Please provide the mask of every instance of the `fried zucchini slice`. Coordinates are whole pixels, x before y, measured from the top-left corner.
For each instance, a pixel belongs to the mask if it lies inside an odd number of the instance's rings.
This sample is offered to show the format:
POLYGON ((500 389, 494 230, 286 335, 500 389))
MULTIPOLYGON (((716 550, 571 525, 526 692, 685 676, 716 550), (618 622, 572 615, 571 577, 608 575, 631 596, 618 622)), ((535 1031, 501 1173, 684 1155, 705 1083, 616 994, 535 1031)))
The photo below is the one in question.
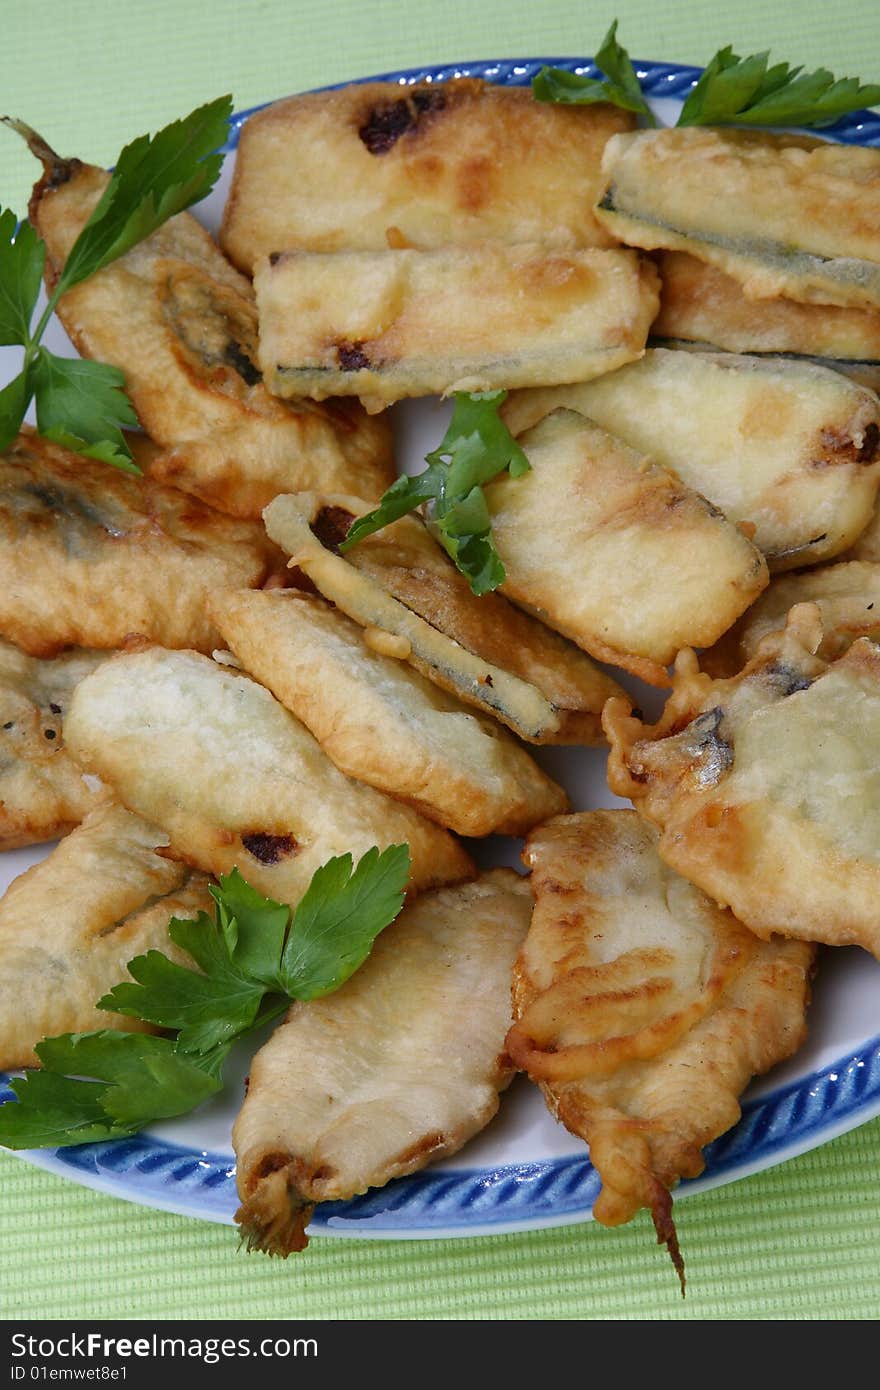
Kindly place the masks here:
POLYGON ((279 396, 358 396, 369 411, 377 411, 402 398, 586 380, 640 357, 659 302, 655 267, 624 250, 551 250, 539 244, 510 246, 488 242, 476 247, 322 253, 289 250, 257 263, 255 283, 260 325, 259 363, 268 388, 279 396))
POLYGON ((412 806, 431 819, 465 836, 483 836, 493 832, 516 835, 567 807, 567 796, 497 722, 470 710, 413 670, 407 663, 372 649, 363 642, 363 629, 321 599, 290 590, 279 592, 228 591, 212 598, 211 613, 226 642, 246 670, 270 690, 310 731, 339 770, 412 806))
POLYGON ((478 598, 417 517, 408 515, 340 556, 337 549, 355 518, 370 509, 364 500, 351 497, 303 494, 276 499, 264 513, 269 536, 289 554, 296 573, 366 630, 366 643, 408 661, 420 673, 467 704, 489 713, 531 743, 601 743, 601 706, 620 687, 573 645, 493 592, 478 598))
POLYGON ((284 1256, 307 1245, 305 1229, 317 1202, 347 1199, 455 1152, 492 1119, 514 1071, 503 1044, 510 1021, 510 971, 530 920, 531 898, 526 883, 512 870, 485 873, 478 881, 422 896, 377 938, 369 959, 340 989, 325 998, 296 1004, 252 1062, 246 1098, 233 1130, 241 1205, 235 1218, 249 1247, 284 1256))
POLYGON ((774 579, 756 602, 715 646, 702 654, 700 660, 702 668, 714 677, 734 676, 755 656, 762 641, 767 635, 784 629, 788 613, 796 604, 811 603, 818 606, 824 634, 817 654, 829 662, 835 660, 860 636, 880 640, 880 563, 844 562, 774 579))
POLYGON ((751 662, 734 679, 715 681, 699 671, 696 656, 690 650, 679 655, 673 691, 657 724, 650 728, 631 715, 625 702, 610 700, 603 717, 612 747, 608 775, 612 791, 631 798, 641 814, 660 828, 659 851, 664 860, 765 939, 777 931, 789 937, 837 945, 859 944, 880 958, 880 919, 876 910, 880 888, 880 648, 862 636, 832 664, 816 655, 824 634, 818 607, 803 603, 790 612, 785 632, 765 638, 751 662))
POLYGON ((32 656, 51 657, 65 647, 118 648, 130 637, 142 636, 170 647, 191 647, 210 652, 220 640, 206 613, 206 596, 219 586, 248 587, 262 584, 279 562, 261 527, 217 513, 193 497, 70 452, 26 428, 0 457, 0 566, 5 580, 0 587, 0 633, 32 656))
POLYGON ((682 252, 664 251, 656 257, 662 280, 660 311, 651 328, 652 339, 683 345, 711 346, 734 353, 805 356, 831 366, 876 391, 880 383, 880 311, 800 303, 784 298, 757 300, 747 298, 739 281, 711 264, 682 252))
MULTIPOLYGON (((334 402, 320 408, 310 402, 279 401, 267 392, 256 365, 257 321, 252 287, 227 261, 206 230, 188 213, 178 215, 120 259, 62 296, 57 314, 81 355, 115 365, 125 373, 127 391, 144 428, 162 448, 151 465, 152 477, 180 488, 234 516, 258 520, 263 507, 278 493, 317 485, 353 489, 377 499, 393 479, 390 432, 384 422, 371 421, 355 402, 334 402)), ((75 239, 107 185, 108 174, 75 160, 63 161, 33 142, 32 149, 47 163, 47 173, 36 186, 30 205, 30 220, 47 245, 46 278, 50 288, 56 281, 75 239)))
POLYGON ((731 522, 745 523, 745 531, 763 553, 771 570, 789 569, 831 558, 853 543, 871 519, 880 480, 880 401, 875 394, 831 370, 811 363, 757 358, 742 355, 649 349, 641 360, 592 382, 525 393, 504 403, 505 418, 515 434, 558 407, 576 410, 677 476, 720 508, 731 522))
POLYGON ((258 891, 280 902, 296 903, 318 867, 332 856, 349 852, 357 859, 372 846, 408 842, 412 861, 411 885, 419 889, 471 876, 472 862, 450 834, 372 788, 348 779, 334 767, 307 729, 257 682, 195 653, 154 649, 119 656, 103 664, 76 688, 66 725, 67 743, 79 764, 108 783, 125 806, 162 827, 170 839, 169 854, 218 877, 236 867, 258 891))
POLYGON ((30 657, 10 644, 0 641, 0 851, 58 838, 73 829, 91 811, 109 799, 109 790, 98 780, 83 774, 65 749, 62 724, 75 685, 105 659, 105 653, 75 650, 48 662, 30 657))
POLYGON ((167 839, 160 830, 114 804, 97 808, 41 861, 14 880, 0 900, 0 1068, 39 1065, 32 1049, 45 1036, 103 1028, 154 1032, 141 1020, 98 1010, 95 1002, 127 976, 127 962, 150 949, 158 949, 178 962, 189 963, 189 958, 172 944, 166 930, 171 916, 192 917, 212 906, 206 880, 159 854, 167 839))
POLYGON ((666 667, 684 644, 709 645, 729 627, 768 583, 766 564, 758 549, 717 510, 675 477, 574 411, 557 409, 520 438, 532 471, 514 480, 495 479, 484 487, 495 545, 508 574, 500 590, 597 657, 628 670, 655 685, 668 685, 666 667))
POLYGON ((646 1206, 684 1281, 669 1192, 680 1178, 697 1176, 704 1168, 702 1149, 740 1119, 739 1097, 751 1079, 792 1054, 803 1040, 814 948, 802 942, 762 941, 666 865, 657 854, 657 833, 630 810, 602 810, 556 818, 538 829, 527 842, 523 857, 530 869, 536 910, 514 970, 514 1023, 506 1042, 512 1057, 541 1088, 552 1114, 586 1143, 603 1184, 592 1213, 603 1225, 618 1226, 646 1206))
POLYGON ((761 299, 783 296, 800 302, 880 309, 880 150, 819 141, 803 136, 728 129, 690 127, 652 130, 613 136, 602 159, 605 190, 595 214, 611 234, 633 246, 684 251, 716 266, 741 281, 748 297, 761 299))
POLYGON ((590 214, 601 190, 600 158, 609 135, 633 128, 634 117, 606 103, 577 111, 535 102, 529 90, 498 86, 471 78, 433 84, 368 83, 298 96, 273 104, 251 117, 242 128, 232 185, 223 220, 220 243, 236 265, 250 275, 259 257, 294 248, 323 251, 346 249, 378 250, 394 244, 428 248, 497 240, 513 243, 540 241, 561 247, 613 245, 613 240, 590 214))

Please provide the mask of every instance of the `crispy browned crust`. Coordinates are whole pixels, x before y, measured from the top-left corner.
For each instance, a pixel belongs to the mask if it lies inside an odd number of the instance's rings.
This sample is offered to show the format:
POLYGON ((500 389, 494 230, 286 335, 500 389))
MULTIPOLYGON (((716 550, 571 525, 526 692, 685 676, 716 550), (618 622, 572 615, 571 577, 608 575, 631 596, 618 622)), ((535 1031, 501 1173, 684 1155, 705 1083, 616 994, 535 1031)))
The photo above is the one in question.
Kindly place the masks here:
POLYGON ((276 103, 251 117, 242 128, 234 175, 221 229, 221 243, 235 264, 250 274, 258 257, 298 247, 315 251, 461 245, 492 239, 510 243, 537 240, 558 246, 606 246, 614 244, 590 213, 599 191, 601 153, 610 134, 631 129, 635 118, 607 104, 576 110, 534 102, 530 91, 469 79, 454 79, 441 84, 370 83, 293 97, 276 103))
MULTIPOLYGON (((175 217, 129 253, 64 295, 56 312, 81 355, 120 367, 126 376, 126 388, 142 424, 161 449, 150 466, 153 477, 182 489, 232 515, 257 520, 263 507, 280 491, 319 485, 353 489, 377 499, 394 478, 388 423, 370 420, 356 402, 280 402, 264 388, 257 365, 257 319, 251 283, 231 267, 210 236, 189 213, 175 217)), ((108 176, 99 169, 71 160, 68 178, 45 176, 35 187, 30 206, 31 221, 47 244, 46 279, 50 287, 57 279, 74 239, 106 186, 108 176)))
POLYGON ((170 647, 192 647, 210 653, 220 638, 206 614, 206 596, 219 585, 260 586, 277 564, 277 554, 258 525, 219 514, 193 497, 68 451, 25 428, 0 458, 0 562, 5 580, 0 587, 0 633, 32 656, 52 657, 65 647, 120 648, 132 637, 143 637, 170 647))
POLYGON ((354 518, 370 509, 364 500, 348 496, 303 494, 277 499, 264 514, 269 535, 292 557, 292 564, 318 591, 361 625, 391 635, 401 644, 397 652, 422 674, 466 702, 488 712, 531 743, 595 743, 601 740, 600 712, 605 700, 620 691, 615 682, 572 644, 495 593, 477 597, 416 516, 405 517, 341 555, 337 551, 354 518))
POLYGON ((650 1209, 660 1242, 666 1244, 683 1284, 683 1268, 672 1217, 671 1189, 680 1178, 697 1176, 703 1169, 702 1148, 739 1119, 739 1096, 751 1078, 790 1054, 802 1042, 813 948, 799 942, 761 942, 732 916, 664 866, 656 852, 657 834, 631 811, 597 811, 554 818, 532 834, 524 852, 536 904, 530 929, 514 970, 514 1022, 506 1042, 512 1057, 541 1087, 551 1112, 575 1134, 589 1142, 591 1159, 603 1182, 593 1215, 606 1226, 628 1221, 641 1206, 650 1209))
POLYGON ((880 957, 880 935, 876 907, 880 878, 875 829, 878 813, 875 776, 880 738, 880 648, 863 636, 831 664, 816 654, 824 636, 819 608, 806 602, 791 609, 784 632, 767 635, 739 676, 716 682, 700 671, 693 652, 679 654, 672 693, 658 723, 650 727, 633 717, 626 702, 610 700, 602 718, 611 743, 608 773, 611 789, 632 799, 639 811, 661 830, 659 849, 664 860, 735 914, 762 938, 778 931, 790 937, 836 945, 858 944, 880 957))

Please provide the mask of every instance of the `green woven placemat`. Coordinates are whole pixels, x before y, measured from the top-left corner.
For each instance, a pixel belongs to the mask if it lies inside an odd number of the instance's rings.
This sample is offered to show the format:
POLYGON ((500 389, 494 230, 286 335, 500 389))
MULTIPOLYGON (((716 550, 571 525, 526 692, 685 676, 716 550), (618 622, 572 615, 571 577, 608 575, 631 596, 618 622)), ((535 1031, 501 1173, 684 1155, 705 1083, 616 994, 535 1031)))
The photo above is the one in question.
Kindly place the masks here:
MULTIPOLYGON (((690 1279, 684 1303, 646 1217, 617 1232, 586 1225, 470 1240, 401 1242, 316 1238, 304 1256, 282 1263, 238 1253, 232 1230, 144 1209, 88 1191, 0 1154, 0 1318, 96 1317, 517 1318, 873 1318, 880 1306, 880 1120, 778 1168, 678 1204, 678 1220, 690 1279)), ((631 0, 608 9, 576 2, 536 4, 528 0, 381 0, 377 3, 250 3, 246 0, 153 0, 148 6, 126 0, 34 0, 8 10, 1 61, 3 109, 39 128, 62 153, 110 163, 124 142, 223 91, 232 91, 238 109, 290 92, 400 66, 478 58, 590 53, 616 13, 622 38, 635 58, 701 63, 726 41, 747 52, 771 46, 778 57, 880 81, 880 37, 875 0, 856 0, 843 11, 816 0, 771 8, 756 0, 722 8, 713 0, 631 0)), ((34 175, 33 160, 12 136, 0 131, 0 202, 23 212, 34 175)))

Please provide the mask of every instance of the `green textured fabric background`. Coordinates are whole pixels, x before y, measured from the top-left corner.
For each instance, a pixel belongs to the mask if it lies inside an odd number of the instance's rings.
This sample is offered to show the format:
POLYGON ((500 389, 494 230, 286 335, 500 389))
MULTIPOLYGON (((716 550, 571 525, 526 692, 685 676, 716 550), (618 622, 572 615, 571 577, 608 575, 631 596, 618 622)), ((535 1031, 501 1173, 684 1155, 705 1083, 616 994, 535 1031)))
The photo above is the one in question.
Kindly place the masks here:
MULTIPOLYGON (((402 1242, 316 1238, 304 1255, 283 1263, 241 1254, 232 1230, 144 1209, 79 1188, 4 1154, 0 1158, 0 1318, 13 1319, 108 1317, 160 1318, 811 1319, 872 1319, 880 1313, 880 1124, 879 1119, 776 1169, 678 1203, 677 1216, 688 1273, 688 1298, 682 1302, 666 1254, 657 1248, 646 1217, 614 1232, 587 1225, 479 1239, 402 1242)), ((404 65, 478 58, 592 53, 616 13, 622 38, 635 58, 701 63, 726 41, 747 52, 771 46, 777 57, 880 81, 880 20, 875 0, 851 0, 844 8, 809 0, 770 7, 758 0, 719 6, 716 0, 612 0, 609 5, 502 0, 384 0, 319 4, 311 0, 152 0, 146 4, 122 0, 0 0, 4 39, 0 61, 0 107, 37 127, 63 153, 111 163, 123 142, 228 89, 238 109, 290 92, 404 65)), ((24 212, 35 170, 17 139, 0 131, 0 203, 24 212)))

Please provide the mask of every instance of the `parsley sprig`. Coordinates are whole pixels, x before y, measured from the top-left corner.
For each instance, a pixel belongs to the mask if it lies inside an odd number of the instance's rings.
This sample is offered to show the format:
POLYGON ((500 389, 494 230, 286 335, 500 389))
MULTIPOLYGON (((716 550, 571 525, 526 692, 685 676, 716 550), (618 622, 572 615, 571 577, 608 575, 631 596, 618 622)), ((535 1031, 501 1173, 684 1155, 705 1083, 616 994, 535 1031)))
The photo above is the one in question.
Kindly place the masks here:
MULTIPOLYGON (((31 400, 35 400, 38 432, 74 451, 138 474, 121 430, 138 426, 137 417, 124 390, 125 378, 119 369, 99 362, 58 357, 40 342, 60 298, 70 289, 119 258, 172 217, 205 196, 217 181, 224 157, 216 152, 227 136, 232 97, 224 96, 204 105, 150 137, 143 135, 124 148, 102 197, 77 238, 40 317, 32 328, 46 257, 45 245, 27 221, 18 226, 12 210, 0 211, 0 344, 24 347, 23 371, 0 392, 0 450, 7 448, 17 434, 31 400)), ((52 154, 36 134, 20 122, 4 116, 3 121, 23 136, 37 153, 46 158, 52 154)))
POLYGON ((165 1037, 109 1029, 45 1039, 35 1048, 43 1068, 11 1083, 19 1103, 0 1106, 0 1143, 12 1148, 56 1147, 131 1135, 153 1121, 187 1113, 222 1088, 222 1068, 233 1042, 284 1013, 292 1000, 314 1000, 339 988, 365 961, 378 934, 399 914, 411 867, 407 845, 369 849, 355 867, 350 854, 332 858, 317 870, 295 910, 261 896, 235 869, 211 888, 216 914, 169 921, 169 938, 192 958, 196 969, 177 963, 157 949, 135 958, 127 967, 133 981, 119 984, 98 1002, 98 1008, 133 1017, 168 1030, 165 1037))
MULTIPOLYGON (((769 50, 742 58, 728 45, 712 57, 679 114, 677 126, 736 124, 754 126, 822 127, 858 109, 880 105, 880 86, 851 78, 837 79, 823 67, 810 74, 783 61, 769 67, 769 50)), ((567 104, 587 104, 602 100, 646 116, 655 125, 627 51, 617 42, 615 20, 595 57, 595 64, 608 80, 604 82, 546 66, 531 82, 536 99, 567 104)))
POLYGON ((482 485, 506 470, 515 478, 530 470, 528 459, 497 412, 507 395, 505 391, 481 393, 456 393, 452 420, 438 448, 426 456, 428 468, 416 476, 401 476, 386 492, 376 508, 354 522, 340 548, 342 552, 424 504, 428 525, 477 595, 491 591, 504 581, 505 570, 492 541, 490 519, 482 485))

